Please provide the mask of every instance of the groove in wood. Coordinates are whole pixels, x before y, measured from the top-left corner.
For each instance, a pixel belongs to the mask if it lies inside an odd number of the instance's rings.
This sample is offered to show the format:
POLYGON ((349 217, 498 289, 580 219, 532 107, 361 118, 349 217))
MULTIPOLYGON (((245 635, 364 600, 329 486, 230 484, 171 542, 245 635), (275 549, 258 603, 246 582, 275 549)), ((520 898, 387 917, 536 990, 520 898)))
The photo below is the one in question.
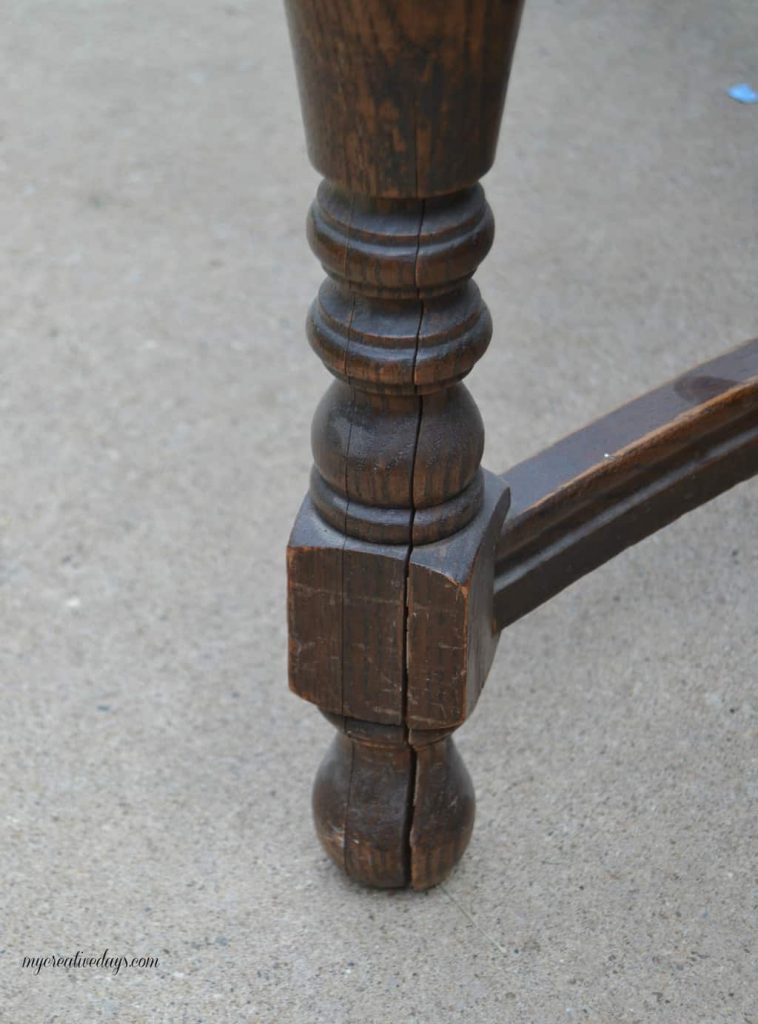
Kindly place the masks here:
POLYGON ((513 508, 498 544, 495 605, 496 627, 504 628, 615 555, 703 503, 758 472, 758 338, 724 354, 612 412, 503 474, 513 491, 513 508))

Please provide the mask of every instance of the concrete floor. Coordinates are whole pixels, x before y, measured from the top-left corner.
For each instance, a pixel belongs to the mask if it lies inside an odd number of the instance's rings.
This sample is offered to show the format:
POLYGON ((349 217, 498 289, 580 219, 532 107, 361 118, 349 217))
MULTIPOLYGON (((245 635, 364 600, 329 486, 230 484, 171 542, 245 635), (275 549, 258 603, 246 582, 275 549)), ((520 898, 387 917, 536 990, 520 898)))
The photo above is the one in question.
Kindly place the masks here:
MULTIPOLYGON (((0 194, 0 500, 1 870, 0 1019, 9 1024, 244 1024, 424 1022, 750 1024, 758 1022, 756 604, 758 600, 757 483, 743 485, 622 556, 508 631, 477 713, 458 735, 478 792, 478 823, 469 852, 448 884, 424 895, 362 891, 339 877, 313 839, 308 789, 332 727, 286 691, 283 547, 308 477, 310 414, 329 379, 303 340, 303 315, 322 275, 305 244, 302 220, 318 179, 307 165, 282 9, 261 0, 7 0, 1 5, 0 194), (159 956, 155 970, 21 969, 22 956, 96 954, 159 956)), ((528 0, 497 166, 485 181, 500 233, 478 279, 497 323, 494 345, 469 382, 488 423, 487 465, 499 470, 647 387, 756 333, 758 109, 728 98, 730 84, 758 80, 758 9, 753 0, 649 0, 617 5, 594 0, 528 0)))

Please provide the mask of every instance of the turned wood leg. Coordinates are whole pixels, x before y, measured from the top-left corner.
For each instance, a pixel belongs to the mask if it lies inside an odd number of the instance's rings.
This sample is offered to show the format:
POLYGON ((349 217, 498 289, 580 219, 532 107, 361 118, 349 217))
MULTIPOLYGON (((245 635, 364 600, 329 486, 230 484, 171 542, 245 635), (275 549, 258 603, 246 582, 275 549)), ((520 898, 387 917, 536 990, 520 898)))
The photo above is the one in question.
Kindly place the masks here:
POLYGON ((520 0, 452 0, 423 4, 404 0, 286 0, 311 161, 325 177, 308 218, 308 240, 328 275, 308 316, 309 343, 336 379, 315 413, 312 435, 314 465, 309 491, 292 533, 288 554, 291 688, 325 712, 339 732, 315 780, 314 809, 318 834, 330 855, 352 877, 372 885, 428 887, 443 879, 463 852, 471 831, 475 804, 470 779, 449 735, 472 711, 494 654, 494 553, 509 500, 504 481, 480 469, 484 432, 477 406, 461 381, 487 349, 491 333, 490 316, 471 277, 493 241, 493 220, 478 180, 492 163, 521 6, 520 0))
POLYGON ((481 469, 484 430, 475 403, 461 381, 487 349, 491 333, 490 316, 471 277, 493 241, 493 219, 478 180, 492 164, 522 0, 286 0, 311 161, 325 177, 308 218, 308 240, 328 275, 308 316, 308 338, 334 379, 312 421, 313 473, 288 548, 289 677, 292 690, 317 705, 338 731, 316 777, 312 802, 318 836, 333 860, 351 877, 371 885, 427 888, 443 879, 463 854, 475 817, 473 789, 451 735, 475 707, 502 629, 620 551, 758 471, 758 342, 750 342, 607 415, 499 477, 481 469))

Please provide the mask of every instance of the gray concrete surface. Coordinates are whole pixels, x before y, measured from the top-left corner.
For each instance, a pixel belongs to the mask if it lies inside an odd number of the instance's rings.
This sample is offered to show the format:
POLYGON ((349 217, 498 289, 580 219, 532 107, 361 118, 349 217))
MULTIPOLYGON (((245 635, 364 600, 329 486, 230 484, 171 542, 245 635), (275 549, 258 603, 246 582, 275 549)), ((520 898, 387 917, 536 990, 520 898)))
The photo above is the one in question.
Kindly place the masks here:
MULTIPOLYGON (((478 791, 478 825, 467 857, 446 885, 423 896, 364 892, 341 879, 314 842, 308 792, 331 727, 286 691, 283 548, 307 479, 309 416, 328 379, 305 344, 301 321, 322 275, 305 246, 302 221, 317 179, 307 166, 283 14, 274 2, 1 0, 0 288, 1 768, 0 1020, 9 1024, 189 1024, 421 1022, 752 1024, 758 1023, 756 629, 758 591, 757 484, 745 484, 626 554, 508 631, 476 716, 458 735, 478 791), (21 969, 22 956, 93 954, 158 955, 157 970, 21 969)), ((726 97, 731 83, 758 79, 758 11, 753 0, 651 0, 615 5, 593 0, 531 0, 527 6, 498 162, 486 183, 500 231, 479 279, 497 324, 493 348, 470 380, 488 425, 487 464, 497 470, 678 370, 755 334, 757 110, 726 97)))

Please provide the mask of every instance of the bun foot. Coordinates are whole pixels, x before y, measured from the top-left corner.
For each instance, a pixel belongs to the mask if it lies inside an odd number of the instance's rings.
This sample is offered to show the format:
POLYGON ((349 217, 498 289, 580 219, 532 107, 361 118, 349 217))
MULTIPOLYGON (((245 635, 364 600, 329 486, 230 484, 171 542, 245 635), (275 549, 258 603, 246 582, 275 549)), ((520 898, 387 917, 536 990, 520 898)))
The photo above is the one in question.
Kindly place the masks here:
POLYGON ((444 880, 463 854, 472 833, 476 801, 470 777, 449 733, 444 732, 408 734, 402 727, 381 726, 328 716, 340 730, 318 770, 313 791, 313 811, 317 834, 328 855, 351 879, 373 887, 427 889, 444 880))

